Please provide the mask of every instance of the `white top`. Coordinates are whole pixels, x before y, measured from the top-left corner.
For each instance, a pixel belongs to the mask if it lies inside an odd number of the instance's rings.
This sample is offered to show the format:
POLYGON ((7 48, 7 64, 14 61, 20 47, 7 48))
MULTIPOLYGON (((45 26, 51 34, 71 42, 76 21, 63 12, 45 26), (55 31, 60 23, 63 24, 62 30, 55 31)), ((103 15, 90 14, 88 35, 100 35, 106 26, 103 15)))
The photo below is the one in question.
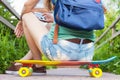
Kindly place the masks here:
POLYGON ((39 0, 39 1, 35 7, 36 8, 44 8, 44 0, 39 0))
MULTIPOLYGON (((19 15, 20 15, 25 2, 28 0, 13 0, 13 3, 11 3, 12 7, 16 10, 16 13, 17 11, 19 15)), ((35 8, 44 8, 44 6, 43 1, 45 0, 39 0, 39 1, 36 6, 35 8)))

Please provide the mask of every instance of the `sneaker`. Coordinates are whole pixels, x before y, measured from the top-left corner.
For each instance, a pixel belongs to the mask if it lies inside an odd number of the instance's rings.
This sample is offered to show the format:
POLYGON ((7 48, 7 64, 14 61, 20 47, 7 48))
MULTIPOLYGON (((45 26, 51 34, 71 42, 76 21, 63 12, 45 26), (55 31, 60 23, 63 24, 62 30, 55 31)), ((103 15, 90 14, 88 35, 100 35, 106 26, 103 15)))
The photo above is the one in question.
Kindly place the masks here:
POLYGON ((9 67, 8 68, 5 72, 5 73, 9 74, 13 74, 18 72, 17 71, 21 68, 19 67, 22 67, 22 65, 15 65, 15 63, 10 63, 13 64, 9 67))
POLYGON ((46 73, 46 67, 44 66, 40 67, 36 67, 34 64, 32 68, 33 70, 33 72, 38 73, 46 73))
MULTIPOLYGON (((11 63, 13 64, 4 72, 7 74, 17 74, 19 70, 22 66, 23 65, 15 65, 15 63, 11 63)), ((33 73, 46 73, 46 67, 45 66, 37 68, 34 64, 32 68, 33 68, 33 73)))

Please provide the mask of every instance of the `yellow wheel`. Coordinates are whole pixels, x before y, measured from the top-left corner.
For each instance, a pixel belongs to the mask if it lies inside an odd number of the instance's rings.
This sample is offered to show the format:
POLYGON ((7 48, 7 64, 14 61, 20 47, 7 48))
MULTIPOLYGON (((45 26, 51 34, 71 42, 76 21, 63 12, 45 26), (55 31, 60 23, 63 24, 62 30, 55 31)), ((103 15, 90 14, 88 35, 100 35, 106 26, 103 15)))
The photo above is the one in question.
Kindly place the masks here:
POLYGON ((30 68, 25 67, 21 67, 18 72, 18 73, 21 77, 25 77, 31 75, 31 73, 29 69, 30 68))
POLYGON ((99 68, 94 68, 93 70, 92 68, 91 76, 98 78, 102 76, 102 70, 99 68))
POLYGON ((93 77, 92 72, 93 69, 91 68, 87 71, 89 71, 89 75, 92 77, 93 77))

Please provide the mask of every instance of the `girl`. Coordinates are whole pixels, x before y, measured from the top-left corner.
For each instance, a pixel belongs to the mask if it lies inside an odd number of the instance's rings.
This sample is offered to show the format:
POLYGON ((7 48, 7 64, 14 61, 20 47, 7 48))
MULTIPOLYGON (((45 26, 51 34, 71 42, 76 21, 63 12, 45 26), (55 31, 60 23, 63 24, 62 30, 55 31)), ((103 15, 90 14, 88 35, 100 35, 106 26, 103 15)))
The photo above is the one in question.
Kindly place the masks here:
MULTIPOLYGON (((52 11, 52 7, 53 7, 50 1, 51 0, 27 0, 24 5, 22 11, 21 16, 24 14, 31 12, 33 12, 36 17, 40 17, 38 15, 38 13, 51 12, 52 11)), ((20 38, 23 34, 24 33, 23 28, 24 27, 22 19, 21 21, 20 19, 16 26, 14 33, 15 33, 16 37, 20 38)), ((7 71, 5 72, 10 74, 15 72, 18 71, 21 66, 21 64, 19 63, 14 63, 6 70, 7 71)), ((23 60, 27 60, 34 59, 33 55, 31 50, 29 50, 27 54, 22 58, 20 59, 23 60)), ((46 73, 45 67, 36 68, 36 66, 33 66, 33 71, 36 72, 42 73, 46 73)), ((47 27, 47 29, 49 29, 49 25, 51 24, 47 24, 43 22, 42 23, 43 25, 47 27)))

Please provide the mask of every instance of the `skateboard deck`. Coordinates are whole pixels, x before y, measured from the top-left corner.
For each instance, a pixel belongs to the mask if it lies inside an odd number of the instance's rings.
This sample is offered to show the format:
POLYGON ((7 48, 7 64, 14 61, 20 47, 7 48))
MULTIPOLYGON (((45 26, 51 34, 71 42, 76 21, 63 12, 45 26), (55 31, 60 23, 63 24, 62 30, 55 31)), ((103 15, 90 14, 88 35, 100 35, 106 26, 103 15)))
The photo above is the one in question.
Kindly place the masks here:
POLYGON ((101 64, 109 62, 115 59, 117 57, 115 56, 110 58, 109 58, 105 60, 91 61, 49 61, 35 60, 17 60, 14 62, 18 62, 23 64, 23 66, 19 69, 18 74, 22 77, 30 76, 32 74, 33 70, 32 68, 33 64, 36 64, 44 66, 74 66, 79 65, 77 66, 82 65, 88 65, 88 70, 91 77, 101 77, 102 75, 102 71, 99 67, 98 69, 99 65, 100 64, 101 64))
POLYGON ((77 65, 75 66, 79 65, 92 64, 101 64, 109 62, 115 59, 117 57, 115 56, 112 57, 105 60, 91 61, 49 61, 35 60, 16 60, 14 61, 19 63, 26 64, 37 64, 47 66, 73 66, 77 65))

